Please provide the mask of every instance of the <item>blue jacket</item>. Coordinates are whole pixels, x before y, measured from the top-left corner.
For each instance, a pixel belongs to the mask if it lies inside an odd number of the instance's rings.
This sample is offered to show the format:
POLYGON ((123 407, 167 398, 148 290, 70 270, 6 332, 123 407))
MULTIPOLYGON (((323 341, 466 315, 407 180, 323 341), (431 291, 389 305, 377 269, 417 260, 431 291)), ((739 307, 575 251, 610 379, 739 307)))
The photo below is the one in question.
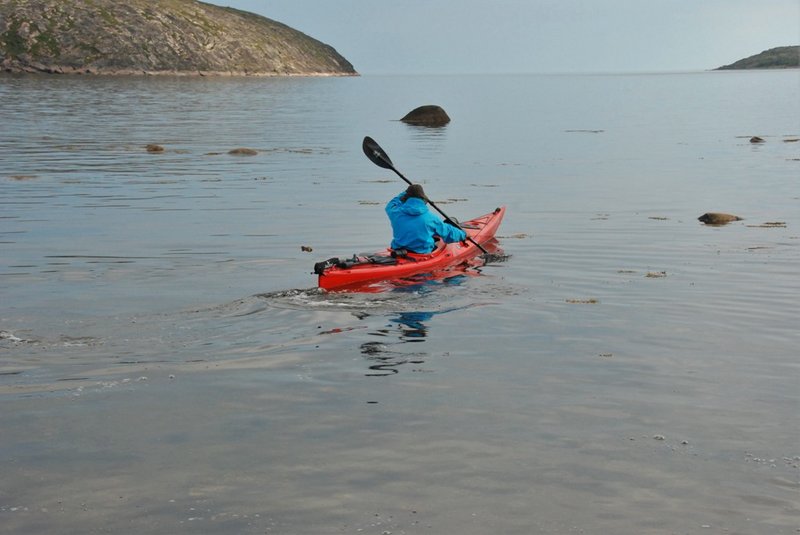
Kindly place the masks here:
POLYGON ((404 203, 401 199, 406 194, 404 190, 387 204, 385 210, 390 220, 393 232, 392 249, 405 249, 418 253, 427 253, 432 251, 436 245, 432 236, 436 235, 440 237, 447 243, 466 240, 466 233, 462 230, 445 223, 429 211, 428 207, 424 200, 414 197, 409 197, 404 203))

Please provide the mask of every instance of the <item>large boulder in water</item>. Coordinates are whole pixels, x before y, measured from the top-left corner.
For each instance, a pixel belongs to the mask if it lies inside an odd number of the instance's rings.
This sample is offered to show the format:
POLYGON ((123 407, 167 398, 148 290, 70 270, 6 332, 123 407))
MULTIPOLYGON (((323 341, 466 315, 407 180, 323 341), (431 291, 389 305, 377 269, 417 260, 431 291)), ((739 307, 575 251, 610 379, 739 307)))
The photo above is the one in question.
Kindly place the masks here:
POLYGON ((408 124, 422 126, 430 126, 434 127, 443 126, 450 122, 450 119, 446 112, 440 106, 434 105, 424 105, 413 110, 404 116, 401 121, 408 124))

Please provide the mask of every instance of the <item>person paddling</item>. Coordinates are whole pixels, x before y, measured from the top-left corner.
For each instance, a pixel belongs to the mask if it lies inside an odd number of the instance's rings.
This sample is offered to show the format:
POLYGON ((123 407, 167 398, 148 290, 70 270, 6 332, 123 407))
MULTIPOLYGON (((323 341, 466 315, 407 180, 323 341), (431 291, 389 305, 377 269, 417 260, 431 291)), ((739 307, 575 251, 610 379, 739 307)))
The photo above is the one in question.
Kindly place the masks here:
POLYGON ((393 234, 391 248, 395 251, 403 250, 413 253, 426 254, 434 250, 435 246, 434 236, 437 236, 447 243, 462 241, 468 239, 466 233, 449 220, 443 221, 430 212, 427 205, 428 200, 421 185, 413 184, 389 201, 385 209, 391 223, 393 234))

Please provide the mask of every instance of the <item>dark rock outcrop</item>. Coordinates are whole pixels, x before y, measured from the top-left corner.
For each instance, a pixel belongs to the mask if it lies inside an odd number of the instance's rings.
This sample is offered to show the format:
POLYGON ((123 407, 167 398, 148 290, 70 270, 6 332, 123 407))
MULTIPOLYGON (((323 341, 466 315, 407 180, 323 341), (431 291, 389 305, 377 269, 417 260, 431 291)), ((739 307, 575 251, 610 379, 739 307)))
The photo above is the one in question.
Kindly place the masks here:
POLYGON ((245 75, 356 75, 354 67, 331 47, 283 24, 252 13, 190 0, 1 0, 0 5, 0 70, 15 72, 110 74, 207 74, 245 75))
POLYGON ((445 125, 451 121, 446 112, 440 106, 434 105, 424 105, 413 110, 404 116, 401 121, 408 124, 422 126, 430 126, 435 127, 445 125))

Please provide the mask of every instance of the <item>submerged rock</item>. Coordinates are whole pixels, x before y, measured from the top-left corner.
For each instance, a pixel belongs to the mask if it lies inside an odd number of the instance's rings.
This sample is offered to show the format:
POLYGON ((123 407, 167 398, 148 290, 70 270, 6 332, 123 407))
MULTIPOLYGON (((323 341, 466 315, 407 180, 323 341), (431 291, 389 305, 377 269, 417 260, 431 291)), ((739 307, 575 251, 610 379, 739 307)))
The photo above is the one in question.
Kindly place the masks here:
POLYGON ((708 225, 724 225, 731 222, 736 221, 742 220, 742 218, 735 215, 723 213, 708 212, 698 217, 698 220, 708 225))
POLYGON ((444 109, 436 105, 424 105, 413 110, 404 116, 401 121, 408 124, 422 126, 433 126, 431 127, 443 126, 451 121, 444 109))
POLYGON ((149 144, 145 147, 147 152, 152 153, 157 153, 164 152, 164 147, 160 145, 154 144, 149 144))
POLYGON ((248 148, 237 148, 229 151, 228 154, 233 155, 253 156, 259 154, 256 150, 248 148))

